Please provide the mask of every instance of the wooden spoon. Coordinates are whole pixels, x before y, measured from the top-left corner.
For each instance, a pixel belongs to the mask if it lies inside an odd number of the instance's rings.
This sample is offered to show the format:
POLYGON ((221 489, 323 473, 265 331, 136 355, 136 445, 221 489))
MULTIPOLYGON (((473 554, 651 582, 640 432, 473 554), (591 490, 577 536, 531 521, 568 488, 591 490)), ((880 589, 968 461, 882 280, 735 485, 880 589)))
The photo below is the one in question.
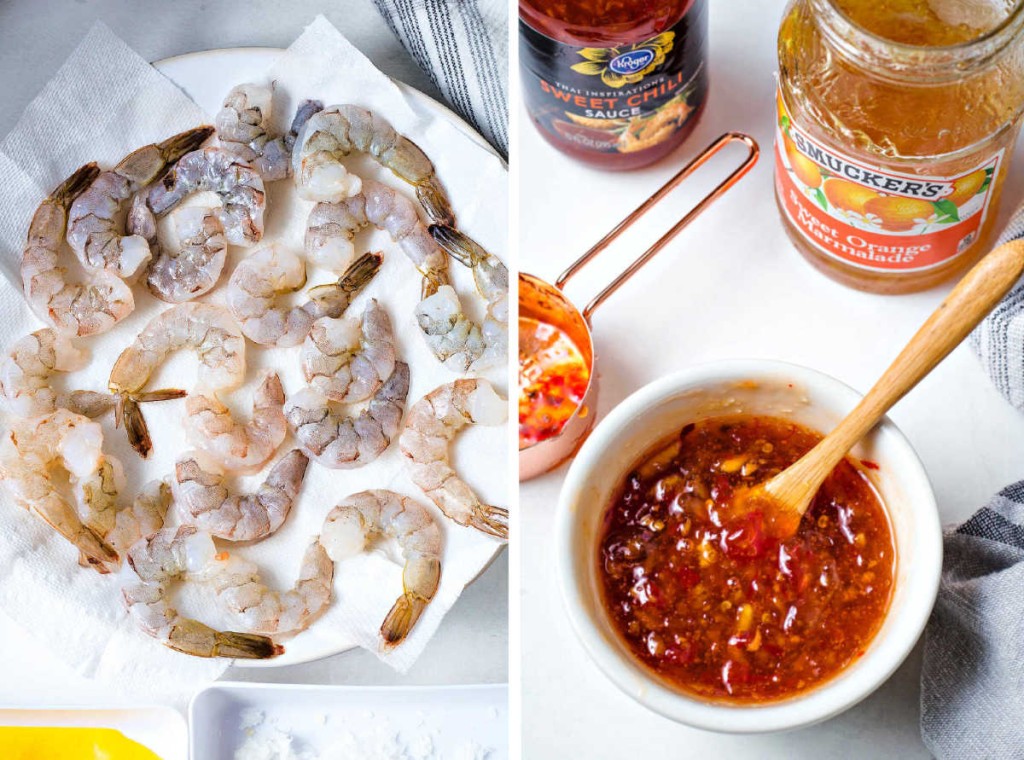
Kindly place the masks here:
POLYGON ((737 494, 737 505, 742 511, 762 509, 768 529, 777 537, 783 539, 796 533, 801 518, 808 509, 824 480, 861 438, 871 431, 888 411, 959 344, 996 305, 1017 281, 1024 270, 1024 241, 1011 241, 995 249, 970 270, 929 318, 856 407, 838 426, 798 461, 769 480, 737 494))

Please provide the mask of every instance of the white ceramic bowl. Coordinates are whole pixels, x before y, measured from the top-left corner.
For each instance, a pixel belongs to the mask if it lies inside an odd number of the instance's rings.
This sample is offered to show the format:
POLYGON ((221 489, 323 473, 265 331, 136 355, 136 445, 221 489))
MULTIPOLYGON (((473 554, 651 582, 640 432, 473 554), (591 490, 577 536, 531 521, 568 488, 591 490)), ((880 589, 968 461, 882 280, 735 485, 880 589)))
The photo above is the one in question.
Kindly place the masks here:
POLYGON ((623 401, 595 429, 572 463, 561 493, 556 520, 556 538, 561 588, 571 622, 590 657, 618 687, 643 705, 673 720, 703 729, 735 733, 779 731, 815 723, 844 711, 872 692, 892 674, 910 652, 925 626, 937 593, 942 557, 941 528, 934 497, 924 468, 905 436, 887 419, 853 451, 853 456, 878 462, 880 469, 869 473, 889 515, 896 545, 896 577, 890 610, 865 655, 822 686, 793 698, 756 706, 716 703, 689 696, 667 685, 634 658, 611 625, 601 600, 596 559, 603 512, 625 475, 652 446, 690 422, 708 417, 742 413, 781 416, 822 432, 830 430, 858 402, 860 395, 843 383, 816 371, 786 363, 763 361, 730 361, 697 366, 650 384, 623 401))

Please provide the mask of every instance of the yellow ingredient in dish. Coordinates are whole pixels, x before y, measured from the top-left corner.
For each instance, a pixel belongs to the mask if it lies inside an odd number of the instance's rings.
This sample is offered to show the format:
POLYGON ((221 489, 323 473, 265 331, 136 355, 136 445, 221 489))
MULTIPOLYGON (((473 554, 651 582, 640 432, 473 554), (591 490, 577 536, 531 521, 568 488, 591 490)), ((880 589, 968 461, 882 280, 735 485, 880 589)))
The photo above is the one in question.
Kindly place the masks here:
POLYGON ((160 760, 158 755, 113 729, 74 727, 0 727, 0 746, 3 750, 3 760, 47 760, 55 758, 62 760, 160 760))

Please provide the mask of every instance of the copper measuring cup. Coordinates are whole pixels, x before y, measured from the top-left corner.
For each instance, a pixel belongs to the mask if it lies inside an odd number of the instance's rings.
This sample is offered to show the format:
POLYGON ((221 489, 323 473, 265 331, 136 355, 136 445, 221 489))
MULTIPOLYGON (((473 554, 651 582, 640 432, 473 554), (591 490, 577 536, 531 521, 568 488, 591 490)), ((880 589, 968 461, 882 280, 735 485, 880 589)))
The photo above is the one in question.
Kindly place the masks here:
POLYGON ((713 202, 732 187, 754 167, 759 155, 759 147, 754 139, 744 134, 729 132, 720 137, 691 161, 562 273, 553 285, 527 273, 519 273, 518 316, 534 319, 559 329, 574 342, 589 370, 589 382, 583 398, 560 432, 519 451, 519 480, 527 480, 554 468, 572 456, 582 443, 595 421, 595 410, 598 395, 593 341, 591 331, 591 316, 596 309, 660 251, 713 202), (636 221, 727 145, 733 142, 741 142, 749 148, 744 161, 649 248, 616 277, 580 311, 568 299, 563 292, 568 281, 636 221))

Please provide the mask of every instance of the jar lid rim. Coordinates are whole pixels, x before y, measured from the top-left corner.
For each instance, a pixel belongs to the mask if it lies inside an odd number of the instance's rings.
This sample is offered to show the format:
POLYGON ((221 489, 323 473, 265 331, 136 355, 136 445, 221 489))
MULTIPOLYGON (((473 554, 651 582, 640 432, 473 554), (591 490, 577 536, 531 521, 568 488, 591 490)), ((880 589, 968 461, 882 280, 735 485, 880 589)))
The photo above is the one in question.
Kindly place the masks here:
POLYGON ((827 38, 835 45, 854 57, 863 57, 865 52, 878 54, 891 60, 912 59, 915 66, 926 68, 918 73, 927 74, 929 66, 933 71, 954 67, 961 74, 965 64, 982 63, 1000 53, 1020 36, 1024 25, 1024 0, 1016 0, 1009 12, 1000 22, 971 39, 949 45, 927 46, 901 42, 884 37, 868 29, 854 20, 833 0, 809 0, 815 11, 830 15, 829 23, 820 25, 827 38))

